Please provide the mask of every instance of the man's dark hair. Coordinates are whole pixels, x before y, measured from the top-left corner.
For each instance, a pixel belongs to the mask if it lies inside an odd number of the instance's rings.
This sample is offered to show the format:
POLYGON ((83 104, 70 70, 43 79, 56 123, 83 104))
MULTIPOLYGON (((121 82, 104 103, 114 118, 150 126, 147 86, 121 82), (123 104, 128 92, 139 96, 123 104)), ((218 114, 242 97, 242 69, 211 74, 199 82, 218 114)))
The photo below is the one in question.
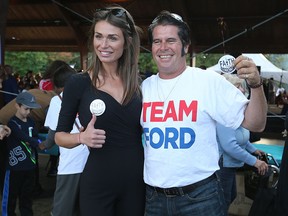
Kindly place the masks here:
POLYGON ((65 82, 67 81, 70 76, 77 73, 75 69, 74 69, 68 65, 65 64, 61 66, 54 72, 53 79, 53 83, 55 87, 59 88, 63 88, 65 86, 65 82))
POLYGON ((54 74, 57 69, 64 65, 69 66, 65 61, 60 60, 56 60, 54 61, 49 65, 48 66, 42 76, 42 79, 53 79, 54 74))

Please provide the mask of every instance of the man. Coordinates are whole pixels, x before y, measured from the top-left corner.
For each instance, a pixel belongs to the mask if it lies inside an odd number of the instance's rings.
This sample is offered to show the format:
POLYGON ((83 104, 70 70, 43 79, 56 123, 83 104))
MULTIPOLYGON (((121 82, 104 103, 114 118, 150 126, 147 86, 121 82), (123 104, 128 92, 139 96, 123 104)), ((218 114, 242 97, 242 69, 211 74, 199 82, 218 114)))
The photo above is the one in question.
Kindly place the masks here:
MULTIPOLYGON (((53 208, 52 212, 53 216, 73 216, 80 215, 80 211, 78 201, 79 201, 79 197, 80 177, 83 170, 88 157, 89 151, 87 145, 79 145, 75 147, 70 149, 62 147, 59 147, 60 152, 60 156, 57 176, 56 189, 54 195, 53 208)), ((48 110, 44 125, 49 128, 47 139, 41 144, 40 148, 50 148, 56 144, 54 140, 55 133, 58 122, 59 113, 61 108, 62 99, 64 87, 66 81, 77 72, 68 65, 65 67, 60 68, 53 74, 53 83, 55 88, 59 91, 59 95, 55 96, 51 99, 50 105, 48 110)), ((71 133, 78 133, 81 129, 78 117, 75 120, 73 128, 71 133)))
POLYGON ((10 93, 6 93, 3 95, 4 103, 5 105, 11 101, 11 100, 15 99, 17 94, 19 93, 19 89, 17 81, 15 77, 14 76, 13 69, 11 65, 5 65, 4 68, 5 74, 5 78, 4 78, 2 83, 3 87, 3 91, 8 92, 10 93))
POLYGON ((188 67, 186 63, 186 56, 190 42, 190 31, 188 26, 179 15, 164 11, 154 19, 148 30, 150 40, 152 44, 152 54, 158 68, 159 73, 144 80, 142 85, 143 99, 143 106, 141 120, 144 132, 145 142, 144 146, 145 150, 144 180, 147 185, 146 196, 146 216, 173 215, 179 215, 216 216, 225 215, 223 192, 214 172, 219 169, 218 164, 219 155, 217 146, 215 126, 217 122, 226 126, 236 129, 241 125, 251 131, 261 131, 265 128, 267 107, 260 76, 256 66, 251 60, 243 56, 238 57, 234 62, 239 77, 246 80, 251 89, 251 98, 249 102, 245 96, 222 76, 212 71, 188 67))

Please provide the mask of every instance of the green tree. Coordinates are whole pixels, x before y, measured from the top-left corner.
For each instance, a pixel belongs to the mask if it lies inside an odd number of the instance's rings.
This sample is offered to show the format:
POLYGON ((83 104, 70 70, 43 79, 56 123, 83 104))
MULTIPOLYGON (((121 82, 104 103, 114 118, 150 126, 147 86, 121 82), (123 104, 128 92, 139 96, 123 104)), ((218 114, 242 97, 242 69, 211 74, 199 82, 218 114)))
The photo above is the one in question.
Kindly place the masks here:
POLYGON ((6 52, 5 55, 5 64, 10 64, 13 68, 15 73, 19 73, 22 76, 24 76, 28 70, 32 70, 35 74, 38 73, 43 73, 49 64, 56 60, 61 60, 66 62, 72 66, 74 66, 76 70, 80 70, 81 68, 80 61, 80 57, 79 53, 61 52, 6 52))
POLYGON ((267 54, 264 56, 276 66, 280 68, 281 69, 288 70, 288 55, 286 54, 267 54))
POLYGON ((207 68, 212 66, 218 63, 218 60, 224 55, 222 54, 205 54, 201 53, 196 55, 196 67, 198 67, 202 65, 205 65, 207 68))
POLYGON ((64 61, 70 65, 71 66, 72 66, 77 70, 83 69, 81 68, 80 59, 80 54, 76 52, 49 52, 47 53, 48 59, 48 66, 51 63, 56 60, 60 60, 64 61))
POLYGON ((147 71, 154 73, 158 72, 157 71, 157 67, 152 57, 151 53, 140 53, 139 60, 138 65, 139 63, 139 69, 141 73, 145 73, 147 71))
POLYGON ((43 52, 6 52, 5 55, 5 64, 8 64, 12 66, 14 70, 14 72, 18 73, 21 75, 25 75, 28 70, 32 70, 34 73, 38 73, 44 69, 48 62, 48 58, 47 53, 43 52))

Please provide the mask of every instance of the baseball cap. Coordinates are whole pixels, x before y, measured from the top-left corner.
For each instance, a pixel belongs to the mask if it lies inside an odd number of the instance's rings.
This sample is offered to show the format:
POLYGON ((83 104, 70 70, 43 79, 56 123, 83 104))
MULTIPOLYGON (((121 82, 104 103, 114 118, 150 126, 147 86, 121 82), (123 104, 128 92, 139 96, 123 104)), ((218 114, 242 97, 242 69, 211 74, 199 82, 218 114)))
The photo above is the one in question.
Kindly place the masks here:
POLYGON ((30 93, 26 91, 27 92, 21 92, 21 93, 17 95, 16 100, 17 103, 27 106, 29 108, 41 108, 41 104, 40 106, 36 101, 35 97, 30 93))

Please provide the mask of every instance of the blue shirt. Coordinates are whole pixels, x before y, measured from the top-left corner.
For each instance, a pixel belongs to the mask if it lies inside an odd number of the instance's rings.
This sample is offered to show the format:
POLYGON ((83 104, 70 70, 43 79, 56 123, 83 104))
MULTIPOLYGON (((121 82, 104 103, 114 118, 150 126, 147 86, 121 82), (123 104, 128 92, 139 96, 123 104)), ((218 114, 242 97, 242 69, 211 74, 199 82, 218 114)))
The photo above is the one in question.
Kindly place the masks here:
POLYGON ((257 158, 250 154, 257 150, 249 141, 250 134, 248 130, 240 126, 240 127, 235 130, 231 128, 225 127, 219 124, 218 123, 216 127, 217 133, 217 139, 219 150, 220 156, 223 156, 223 167, 242 167, 245 163, 253 167, 256 162, 257 158))
POLYGON ((35 131, 35 126, 34 122, 31 118, 27 117, 27 122, 24 122, 15 116, 14 116, 8 121, 8 126, 11 130, 11 134, 7 139, 7 145, 9 157, 8 160, 8 169, 13 170, 30 170, 36 168, 36 156, 35 158, 36 150, 37 145, 38 147, 37 131, 35 131), (29 136, 29 128, 33 128, 32 131, 32 137, 29 136))

